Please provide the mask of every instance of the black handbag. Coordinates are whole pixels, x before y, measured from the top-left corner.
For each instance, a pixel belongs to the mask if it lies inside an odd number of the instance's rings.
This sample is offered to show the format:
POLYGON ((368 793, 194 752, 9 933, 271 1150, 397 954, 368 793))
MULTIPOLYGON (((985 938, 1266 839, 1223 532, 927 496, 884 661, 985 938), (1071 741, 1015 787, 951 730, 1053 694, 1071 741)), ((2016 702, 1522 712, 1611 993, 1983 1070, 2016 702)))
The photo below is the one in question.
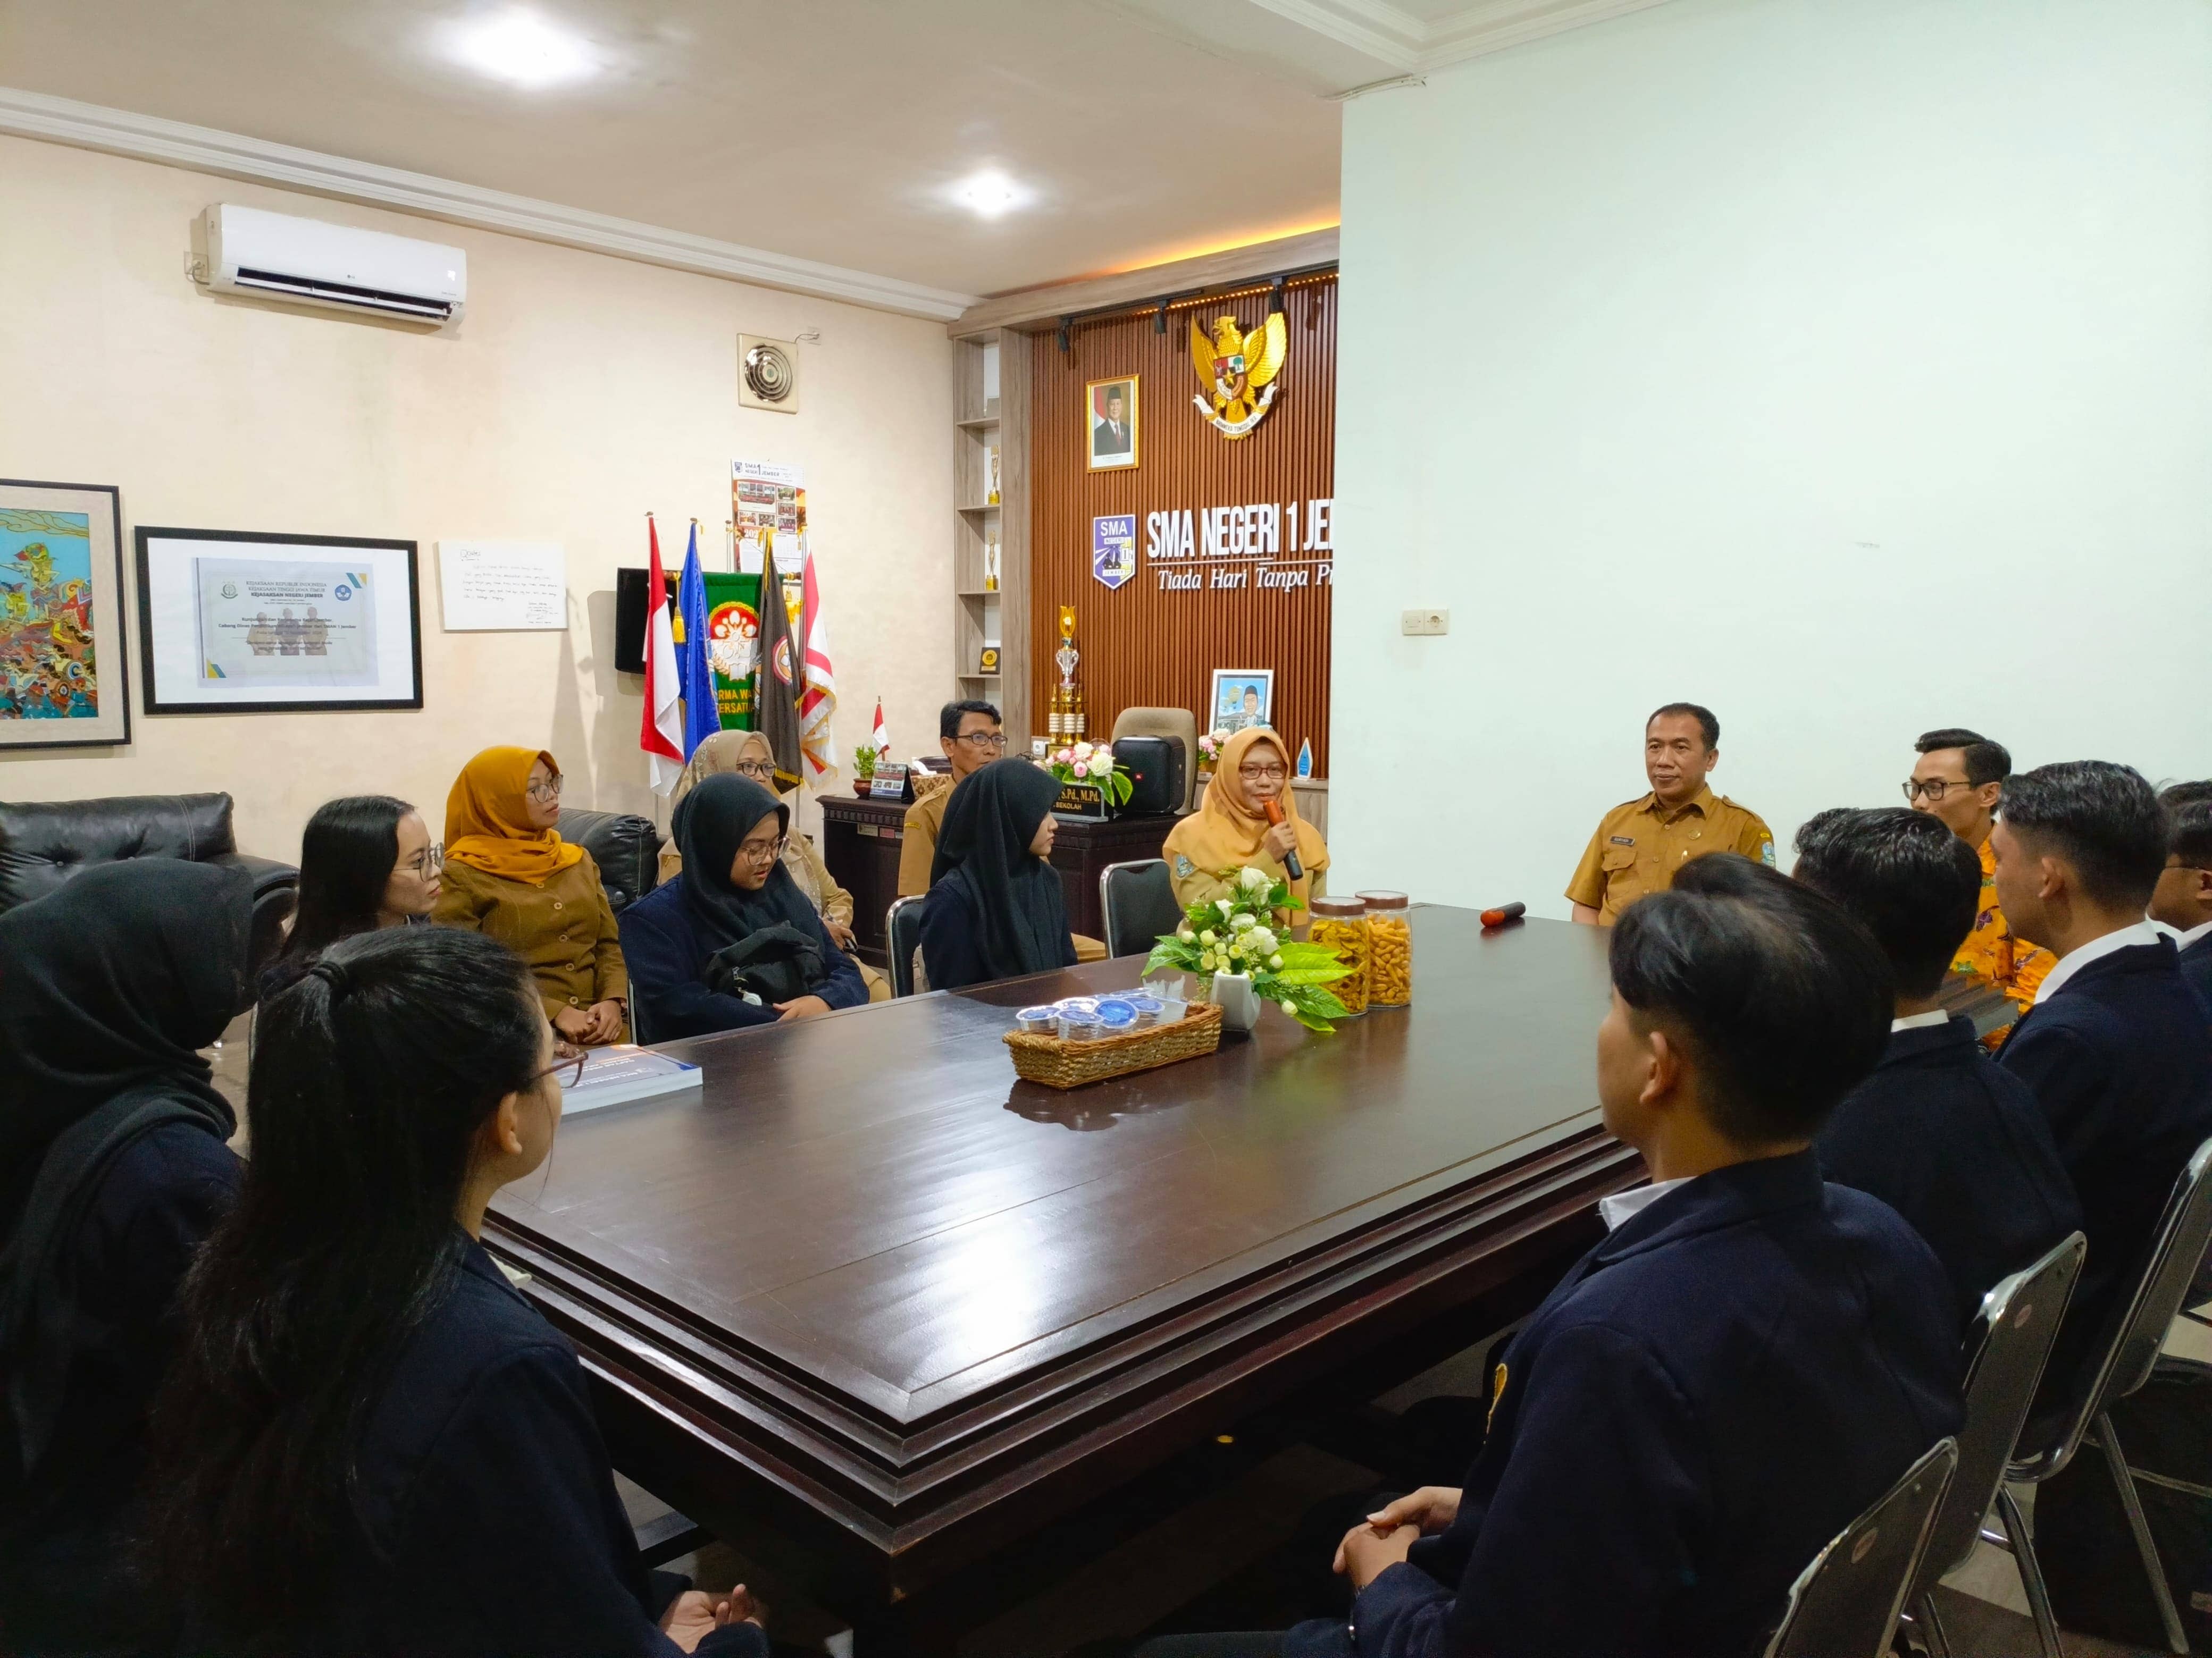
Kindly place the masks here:
POLYGON ((767 1005, 787 1002, 810 993, 827 976, 818 941, 787 921, 759 930, 715 953, 708 963, 704 979, 710 990, 741 999, 749 994, 767 1005))

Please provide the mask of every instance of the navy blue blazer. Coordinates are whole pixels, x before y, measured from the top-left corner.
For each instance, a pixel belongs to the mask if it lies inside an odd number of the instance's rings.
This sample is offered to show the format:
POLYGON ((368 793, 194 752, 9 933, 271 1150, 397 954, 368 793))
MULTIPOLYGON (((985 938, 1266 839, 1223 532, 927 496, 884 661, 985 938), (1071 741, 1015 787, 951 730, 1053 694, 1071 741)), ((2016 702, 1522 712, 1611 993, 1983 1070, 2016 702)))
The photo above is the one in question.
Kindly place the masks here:
MULTIPOLYGON (((682 874, 624 908, 617 922, 634 1010, 641 1010, 646 1039, 657 1042, 775 1023, 780 1017, 774 1008, 709 990, 703 979, 713 952, 700 936, 682 894, 682 874)), ((817 993, 832 1009, 860 1005, 867 1000, 867 989, 855 964, 832 941, 817 914, 813 922, 830 979, 817 993)))
MULTIPOLYGON (((992 981, 994 976, 978 944, 982 920, 964 884, 933 884, 922 910, 918 941, 930 989, 951 990, 992 981)), ((1062 966, 1074 966, 1078 960, 1070 934, 1064 934, 1062 966)))
MULTIPOLYGON (((616 1487, 579 1362, 571 1348, 511 1285, 481 1246, 469 1241, 453 1290, 408 1339, 388 1382, 368 1417, 360 1448, 355 1515, 363 1547, 313 1650, 397 1655, 518 1654, 668 1658, 680 1650, 657 1626, 659 1606, 616 1487)), ((697 1652, 766 1658, 769 1643, 757 1625, 733 1625, 708 1634, 697 1652)))
POLYGON ((1826 1179, 1876 1196, 1894 1209, 1928 1242, 1951 1278, 1960 1327, 1970 1325, 1986 1291, 2001 1278, 2031 1264, 2081 1224, 2080 1205, 2033 1094, 2024 1082, 1996 1065, 1980 1048, 1971 1020, 1954 1015, 1943 1025, 1893 1032, 1877 1068, 1840 1103, 1816 1139, 1814 1147, 1826 1179))
MULTIPOLYGON (((147 1448, 148 1414, 175 1347, 174 1300, 197 1249, 234 1200, 243 1165, 210 1128, 177 1121, 150 1129, 118 1153, 101 1177, 69 1252, 68 1268, 81 1311, 80 1336, 65 1399, 46 1453, 26 1484, 0 1473, 0 1647, 25 1650, 91 1650, 109 1643, 125 1645, 153 1626, 161 1612, 126 1570, 147 1448)), ((16 1456, 0 1451, 0 1464, 13 1471, 16 1456)), ((0 1431, 13 1431, 0 1412, 0 1431)))
POLYGON ((2178 951, 2178 966, 2184 978, 2208 1010, 2212 1010, 2212 935, 2209 935, 2178 951))
POLYGON ((1488 1436, 1468 1474, 1455 1521, 1373 1580, 1354 1603, 1353 1626, 1361 1658, 1480 1653, 1490 1658, 1635 1658, 1650 1654, 1726 1658, 1749 1652, 1779 1619, 1789 1585, 1824 1546, 1961 1419, 1960 1336, 1946 1277, 1927 1244, 1878 1199, 1823 1181, 1811 1151, 1718 1169, 1657 1198, 1597 1245, 1562 1281, 1509 1347, 1488 1436))
POLYGON ((2174 944, 2162 936, 2155 944, 2127 946, 2087 963, 2023 1017, 1999 1053, 1998 1063, 2028 1084, 2045 1116, 2080 1200, 2088 1253, 2047 1372, 2046 1401, 2062 1400, 2069 1382, 2079 1382, 2132 1288, 2174 1181, 2197 1145, 2212 1134, 2212 1035, 2204 1010, 2179 972, 2174 944))

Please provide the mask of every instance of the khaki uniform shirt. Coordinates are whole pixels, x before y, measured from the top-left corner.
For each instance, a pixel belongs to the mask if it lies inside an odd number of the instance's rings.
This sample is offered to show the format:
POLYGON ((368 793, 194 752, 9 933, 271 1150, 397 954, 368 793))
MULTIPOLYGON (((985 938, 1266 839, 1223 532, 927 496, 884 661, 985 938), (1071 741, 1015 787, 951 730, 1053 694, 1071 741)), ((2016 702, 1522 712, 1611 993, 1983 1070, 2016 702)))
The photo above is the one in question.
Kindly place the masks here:
POLYGON ((941 788, 906 808, 897 883, 898 896, 920 896, 928 892, 936 844, 952 788, 941 788))
POLYGON ((1690 801, 1669 814, 1662 811, 1653 793, 1607 812, 1594 835, 1565 894, 1571 902, 1599 909, 1600 925, 1613 926, 1626 906, 1646 894, 1668 890, 1677 870, 1690 859, 1712 853, 1734 852, 1772 866, 1775 860, 1772 833, 1757 815, 1705 787, 1690 801))
POLYGON ((608 904, 595 862, 586 852, 577 863, 556 873, 541 885, 502 878, 451 859, 442 871, 442 887, 431 919, 441 924, 479 931, 513 949, 529 965, 549 1019, 563 1008, 585 1009, 603 999, 628 1000, 628 981, 616 920, 608 904))

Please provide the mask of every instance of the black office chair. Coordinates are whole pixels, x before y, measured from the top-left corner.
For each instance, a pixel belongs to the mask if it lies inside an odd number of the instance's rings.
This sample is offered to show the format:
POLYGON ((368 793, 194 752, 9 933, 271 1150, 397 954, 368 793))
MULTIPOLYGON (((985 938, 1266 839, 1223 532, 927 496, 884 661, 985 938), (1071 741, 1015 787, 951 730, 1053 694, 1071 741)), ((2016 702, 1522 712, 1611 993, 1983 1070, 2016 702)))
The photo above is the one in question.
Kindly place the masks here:
POLYGON ((1950 1650, 1930 1594, 1942 1578, 1964 1564, 1975 1549, 1985 1516, 1998 1498, 2066 1307, 2080 1275, 2086 1251, 2084 1236, 2073 1232, 2034 1264, 2002 1280, 1984 1297, 1978 1321, 1981 1328, 1965 1385, 1965 1422, 1959 1440, 1959 1466, 1935 1521, 1905 1606, 1936 1658, 1948 1658, 1950 1650))
POLYGON ((915 957, 919 947, 921 917, 926 895, 902 896, 892 902, 886 914, 885 929, 887 967, 895 998, 915 994, 915 957))
POLYGON ((1182 920, 1182 907, 1176 902, 1167 864, 1158 858, 1112 864, 1101 871, 1100 887, 1105 944, 1109 957, 1149 953, 1160 935, 1174 932, 1182 920))
MULTIPOLYGON (((2035 1447, 2016 1451, 2005 1475, 2008 1482, 2038 1485, 2062 1472, 2084 1442, 2100 1446, 2113 1480, 2172 1652, 2185 1655, 2190 1649, 2128 1465, 2108 1414, 2111 1406, 2137 1391, 2147 1382, 2212 1236, 2212 1139, 2196 1150, 2172 1191, 2136 1288, 2087 1388, 2035 1447)), ((1984 1531, 1984 1540, 2009 1551, 2015 1558, 2045 1658, 2061 1658, 2057 1627, 2029 1528, 2011 1490, 2001 1486, 1997 1501, 2004 1532, 1984 1531)))
POLYGON ((1900 1611, 1958 1460, 1958 1442, 1946 1436, 1917 1460, 1892 1489, 1823 1549, 1791 1586, 1784 1619, 1764 1650, 1764 1658, 1887 1658, 1900 1611))

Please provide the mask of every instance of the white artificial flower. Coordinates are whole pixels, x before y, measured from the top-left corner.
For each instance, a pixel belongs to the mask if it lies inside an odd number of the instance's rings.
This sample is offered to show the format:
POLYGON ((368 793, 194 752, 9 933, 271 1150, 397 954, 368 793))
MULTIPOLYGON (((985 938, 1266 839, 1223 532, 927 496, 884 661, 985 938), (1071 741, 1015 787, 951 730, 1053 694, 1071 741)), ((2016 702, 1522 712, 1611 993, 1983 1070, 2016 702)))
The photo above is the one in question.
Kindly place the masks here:
POLYGON ((1211 929, 1200 933, 1199 941, 1202 945, 1212 946, 1217 942, 1217 934, 1211 929))
POLYGON ((1283 967, 1283 957, 1279 953, 1272 956, 1268 958, 1267 965, 1270 970, 1279 971, 1283 967))
POLYGON ((1214 904, 1224 919, 1231 915, 1234 907, 1229 899, 1217 899, 1214 904))
POLYGON ((1194 940, 1194 935, 1189 925, 1186 923, 1177 929, 1176 937, 1182 941, 1188 942, 1194 940))
POLYGON ((1267 872, 1249 865, 1241 871, 1237 882, 1246 890, 1255 893, 1264 893, 1272 888, 1274 880, 1267 872))
POLYGON ((1249 948, 1261 955, 1271 954, 1275 949, 1277 941, 1273 932, 1267 927, 1254 926, 1245 936, 1244 942, 1249 948))
POLYGON ((1248 912, 1238 912, 1231 917, 1231 925, 1233 929, 1240 932, 1254 929, 1257 925, 1256 918, 1248 912))
POLYGON ((1279 999, 1279 1005, 1286 1013, 1295 1015, 1296 1010, 1294 1002, 1291 998, 1285 997, 1279 999))
POLYGON ((1093 745, 1085 741, 1075 743, 1073 746, 1073 753, 1078 759, 1087 758, 1093 750, 1093 745))

